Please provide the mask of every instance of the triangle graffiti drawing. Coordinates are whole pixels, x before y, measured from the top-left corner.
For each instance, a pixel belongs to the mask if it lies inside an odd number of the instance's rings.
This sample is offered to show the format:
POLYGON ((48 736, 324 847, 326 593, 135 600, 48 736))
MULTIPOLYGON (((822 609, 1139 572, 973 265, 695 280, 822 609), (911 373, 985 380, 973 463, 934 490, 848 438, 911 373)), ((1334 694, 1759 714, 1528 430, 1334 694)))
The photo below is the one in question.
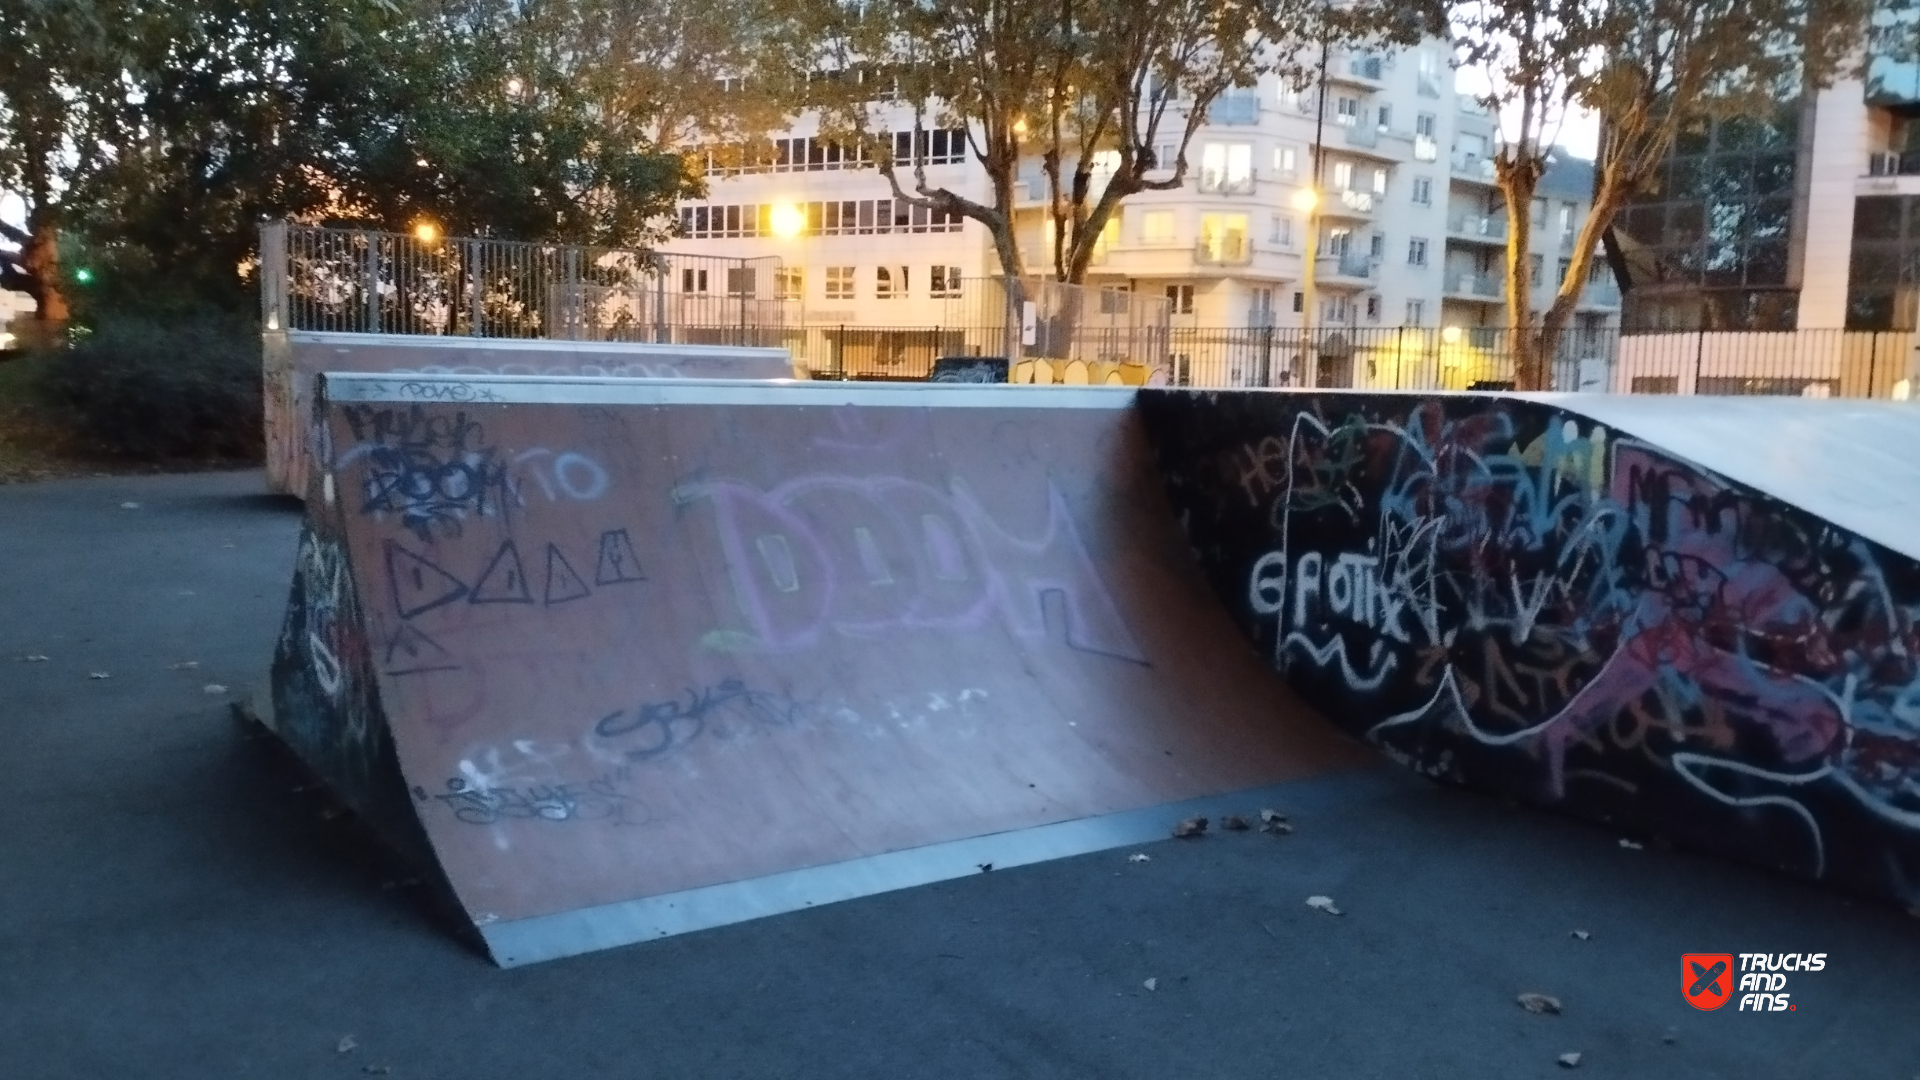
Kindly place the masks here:
POLYGON ((395 609, 402 618, 411 618, 424 612, 459 599, 467 594, 468 587, 457 578, 424 557, 408 550, 389 540, 386 546, 386 562, 395 609))
POLYGON ((513 540, 503 544, 473 586, 468 598, 471 603, 532 603, 533 600, 522 563, 513 540))
POLYGON ((586 585, 555 544, 549 543, 546 550, 547 558, 544 604, 551 605, 588 596, 590 591, 586 585))

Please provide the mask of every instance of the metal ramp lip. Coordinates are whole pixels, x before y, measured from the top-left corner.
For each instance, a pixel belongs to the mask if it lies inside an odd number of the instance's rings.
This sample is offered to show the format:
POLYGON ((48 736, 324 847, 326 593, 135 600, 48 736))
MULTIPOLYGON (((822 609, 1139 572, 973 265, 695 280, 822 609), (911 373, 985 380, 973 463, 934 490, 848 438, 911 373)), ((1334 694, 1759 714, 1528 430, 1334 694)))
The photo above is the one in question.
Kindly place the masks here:
POLYGON ((514 967, 663 938, 982 873, 983 864, 998 870, 1166 840, 1174 823, 1188 816, 1254 815, 1264 806, 1291 812, 1336 804, 1360 784, 1377 781, 1383 766, 1363 766, 1271 785, 939 843, 666 894, 516 920, 487 922, 484 913, 474 916, 492 959, 501 967, 514 967))
POLYGON ((1140 388, 1099 386, 1032 386, 988 384, 920 384, 852 383, 791 380, 739 380, 705 379, 643 380, 594 376, 494 375, 488 376, 326 373, 321 378, 327 400, 344 402, 445 403, 470 405, 521 404, 593 405, 868 406, 916 408, 1125 409, 1131 407, 1140 388))

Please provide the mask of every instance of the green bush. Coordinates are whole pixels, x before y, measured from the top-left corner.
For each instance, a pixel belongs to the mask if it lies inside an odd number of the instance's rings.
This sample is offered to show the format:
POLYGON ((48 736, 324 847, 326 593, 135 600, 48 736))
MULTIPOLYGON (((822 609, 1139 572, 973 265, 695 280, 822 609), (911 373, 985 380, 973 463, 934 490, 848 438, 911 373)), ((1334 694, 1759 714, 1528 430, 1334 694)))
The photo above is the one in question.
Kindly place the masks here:
POLYGON ((218 459, 256 461, 263 456, 261 358, 258 326, 245 318, 211 315, 164 320, 125 317, 104 322, 63 352, 48 359, 41 380, 42 397, 72 429, 82 449, 100 454, 153 461, 218 459))

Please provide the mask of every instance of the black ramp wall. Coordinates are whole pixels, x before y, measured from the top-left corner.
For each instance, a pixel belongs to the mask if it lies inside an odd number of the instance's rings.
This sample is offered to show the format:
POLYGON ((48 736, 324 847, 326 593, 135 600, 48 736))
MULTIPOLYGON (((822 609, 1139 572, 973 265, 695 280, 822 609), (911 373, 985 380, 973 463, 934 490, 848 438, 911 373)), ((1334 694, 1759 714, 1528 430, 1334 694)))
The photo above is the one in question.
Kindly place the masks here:
MULTIPOLYGON (((1212 584, 1260 651, 1324 715, 1419 771, 1915 904, 1920 899, 1920 578, 1913 534, 1877 541, 1596 421, 1565 398, 1144 390, 1138 400, 1176 511, 1212 584)), ((1780 402, 1795 425, 1845 420, 1822 402, 1780 402)), ((1848 485, 1847 469, 1831 468, 1825 482, 1848 485)))

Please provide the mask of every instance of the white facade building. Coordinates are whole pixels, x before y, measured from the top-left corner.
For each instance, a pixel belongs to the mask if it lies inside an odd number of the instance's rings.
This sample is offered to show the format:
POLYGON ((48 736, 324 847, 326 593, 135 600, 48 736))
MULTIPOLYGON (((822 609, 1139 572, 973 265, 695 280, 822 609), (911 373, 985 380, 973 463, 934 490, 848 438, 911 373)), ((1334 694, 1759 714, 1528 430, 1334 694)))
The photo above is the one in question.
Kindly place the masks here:
MULTIPOLYGON (((1504 324, 1500 267, 1504 257, 1505 213, 1491 179, 1494 121, 1455 90, 1447 45, 1435 41, 1395 52, 1334 52, 1319 86, 1298 93, 1272 77, 1219 99, 1187 150, 1189 173, 1181 189, 1128 196, 1097 249, 1087 282, 1169 299, 1175 327, 1305 326, 1307 229, 1319 228, 1317 266, 1311 268, 1318 301, 1317 327, 1490 327, 1504 324), (1321 196, 1312 215, 1298 209, 1297 191, 1313 185, 1317 144, 1321 196)), ((813 119, 804 116, 776 140, 776 160, 756 168, 710 172, 708 198, 683 204, 679 250, 729 256, 780 256, 786 267, 779 287, 798 302, 800 320, 812 326, 925 327, 947 324, 966 307, 953 301, 963 281, 1002 273, 990 237, 977 221, 945 220, 892 204, 886 179, 817 137, 813 119), (772 224, 795 209, 806 218, 799 235, 782 238, 772 224)), ((1550 173, 1535 211, 1536 305, 1550 303, 1562 262, 1591 200, 1591 166, 1572 161, 1550 173)), ((991 193, 960 132, 933 132, 919 148, 931 182, 987 203, 991 193)), ((1022 170, 1017 222, 1028 273, 1049 273, 1047 185, 1036 158, 1022 170)), ((1610 325, 1619 299, 1610 286, 1589 289, 1579 325, 1610 325)), ((1156 156, 1170 162, 1175 147, 1168 144, 1156 156)))

